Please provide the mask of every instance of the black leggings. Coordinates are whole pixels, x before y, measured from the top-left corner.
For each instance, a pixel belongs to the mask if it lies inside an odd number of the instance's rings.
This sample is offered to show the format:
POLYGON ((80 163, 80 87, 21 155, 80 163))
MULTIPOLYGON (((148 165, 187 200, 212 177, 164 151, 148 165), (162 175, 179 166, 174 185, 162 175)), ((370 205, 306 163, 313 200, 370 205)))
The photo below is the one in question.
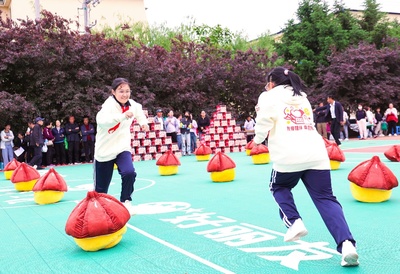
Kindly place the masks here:
POLYGON ((388 124, 388 134, 396 134, 396 124, 398 124, 394 121, 389 121, 387 122, 388 124))

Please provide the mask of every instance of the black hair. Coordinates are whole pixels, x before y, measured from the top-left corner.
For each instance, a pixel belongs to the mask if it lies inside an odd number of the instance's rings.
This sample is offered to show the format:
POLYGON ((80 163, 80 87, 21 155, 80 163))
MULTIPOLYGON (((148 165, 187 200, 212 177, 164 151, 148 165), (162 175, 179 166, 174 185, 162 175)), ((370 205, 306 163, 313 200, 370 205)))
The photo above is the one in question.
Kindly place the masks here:
POLYGON ((86 118, 90 120, 89 116, 88 115, 84 115, 83 118, 84 120, 86 118))
POLYGON ((330 94, 326 97, 334 100, 335 100, 335 96, 331 94, 330 94))
POLYGON ((115 79, 114 79, 112 84, 111 86, 114 91, 122 84, 125 84, 123 83, 130 85, 129 81, 125 78, 117 78, 115 79))
POLYGON ((267 76, 267 82, 273 82, 276 86, 283 85, 288 85, 292 87, 294 92, 293 91, 293 96, 297 95, 301 97, 301 92, 304 86, 299 76, 295 73, 283 67, 275 67, 267 76))
POLYGON ((47 120, 44 122, 44 126, 46 127, 52 123, 51 121, 47 120))

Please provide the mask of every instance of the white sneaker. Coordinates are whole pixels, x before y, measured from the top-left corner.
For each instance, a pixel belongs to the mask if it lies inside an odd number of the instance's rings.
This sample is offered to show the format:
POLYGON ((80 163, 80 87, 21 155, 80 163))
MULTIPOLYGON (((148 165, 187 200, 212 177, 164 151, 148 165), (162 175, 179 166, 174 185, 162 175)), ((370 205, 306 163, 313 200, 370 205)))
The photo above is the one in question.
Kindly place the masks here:
POLYGON ((34 165, 33 168, 36 169, 37 169, 37 165, 34 165))
POLYGON ((350 266, 357 266, 359 265, 358 258, 359 257, 356 251, 356 249, 352 242, 351 242, 348 240, 347 240, 342 243, 342 257, 341 266, 345 267, 350 266))
POLYGON ((350 139, 346 138, 345 137, 344 141, 348 141, 350 139))
POLYGON ((300 218, 299 218, 289 227, 287 232, 284 237, 284 241, 286 242, 290 242, 299 240, 302 237, 307 235, 308 233, 307 229, 306 229, 304 224, 300 218))
POLYGON ((132 216, 136 215, 136 211, 134 207, 131 203, 131 201, 127 200, 122 204, 126 207, 126 208, 130 214, 132 216))
POLYGON ((392 136, 392 134, 388 134, 388 136, 392 136))
POLYGON ((394 135, 395 136, 397 136, 396 132, 394 135))

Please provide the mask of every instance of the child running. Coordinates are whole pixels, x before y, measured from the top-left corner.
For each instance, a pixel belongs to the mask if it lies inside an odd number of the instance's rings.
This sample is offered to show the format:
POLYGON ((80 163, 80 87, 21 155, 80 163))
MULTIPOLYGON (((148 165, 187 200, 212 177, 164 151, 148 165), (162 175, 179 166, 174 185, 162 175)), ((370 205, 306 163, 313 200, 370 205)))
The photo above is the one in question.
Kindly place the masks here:
POLYGON ((128 210, 131 215, 135 215, 135 211, 131 203, 131 196, 134 190, 134 185, 136 174, 132 161, 131 148, 131 140, 130 127, 134 117, 141 126, 143 130, 148 131, 147 119, 142 109, 142 106, 130 98, 131 92, 128 80, 123 78, 116 78, 112 84, 112 95, 105 101, 96 117, 97 127, 97 132, 95 148, 94 177, 95 191, 102 193, 107 193, 113 174, 114 164, 116 164, 122 180, 122 186, 120 200, 128 210))
POLYGON ((281 67, 277 67, 268 74, 266 89, 260 96, 256 107, 257 115, 257 123, 255 127, 255 144, 261 144, 269 133, 269 147, 273 168, 270 183, 270 189, 279 207, 280 216, 288 229, 284 237, 284 242, 297 241, 308 233, 295 204, 291 190, 296 186, 301 179, 326 225, 337 244, 337 249, 342 255, 341 266, 355 266, 359 264, 354 239, 350 231, 341 206, 332 191, 329 160, 323 140, 313 126, 312 109, 306 95, 302 90, 301 78, 293 72, 281 67))

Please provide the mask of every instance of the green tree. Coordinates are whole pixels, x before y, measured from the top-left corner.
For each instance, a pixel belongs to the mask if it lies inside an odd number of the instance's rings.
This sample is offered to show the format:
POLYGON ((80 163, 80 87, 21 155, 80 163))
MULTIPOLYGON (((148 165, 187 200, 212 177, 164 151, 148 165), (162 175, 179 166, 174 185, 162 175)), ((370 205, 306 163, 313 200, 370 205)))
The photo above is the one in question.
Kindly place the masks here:
POLYGON ((341 50, 346 48, 349 43, 348 38, 340 23, 333 14, 329 12, 329 8, 327 4, 320 0, 303 0, 299 5, 297 12, 298 23, 293 20, 288 21, 281 43, 276 43, 277 52, 284 57, 284 59, 294 66, 296 71, 306 83, 311 84, 315 79, 315 69, 319 66, 328 64, 326 57, 331 54, 332 47, 341 50))

